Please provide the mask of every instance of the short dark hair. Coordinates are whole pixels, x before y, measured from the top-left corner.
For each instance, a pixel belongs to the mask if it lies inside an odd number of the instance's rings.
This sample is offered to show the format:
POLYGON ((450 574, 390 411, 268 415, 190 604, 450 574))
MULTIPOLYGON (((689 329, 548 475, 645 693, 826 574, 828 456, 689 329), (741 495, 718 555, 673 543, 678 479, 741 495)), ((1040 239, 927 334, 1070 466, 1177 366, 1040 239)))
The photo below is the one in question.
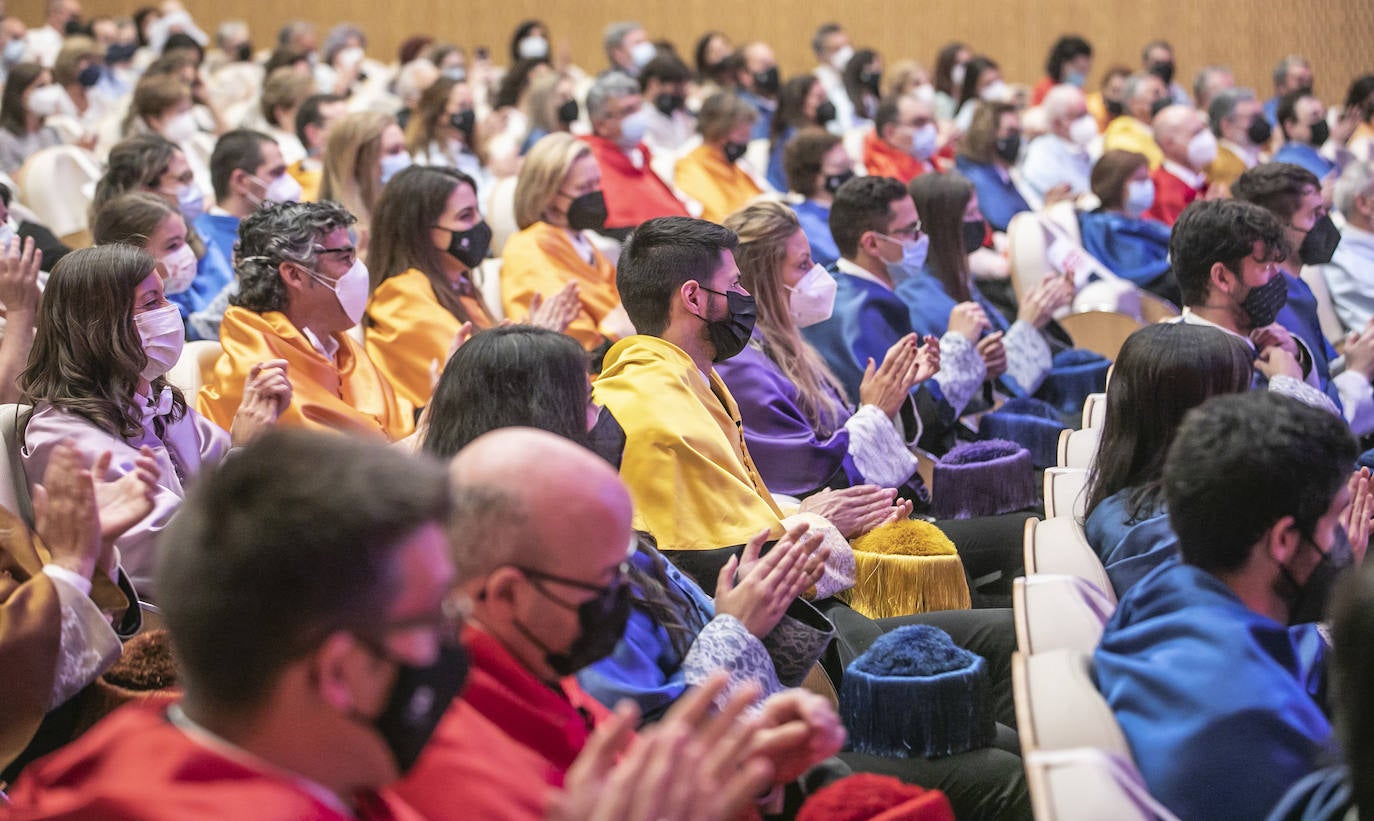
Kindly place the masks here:
POLYGON ((1345 101, 1345 108, 1355 108, 1359 111, 1361 119, 1367 121, 1374 117, 1374 78, 1374 74, 1364 74, 1354 79, 1348 89, 1345 101))
POLYGON ((1209 572, 1236 571, 1248 561, 1253 545, 1280 517, 1293 516, 1298 531, 1309 536, 1350 474, 1357 453, 1355 441, 1340 416, 1264 390, 1214 397, 1188 413, 1168 454, 1164 469, 1164 488, 1170 520, 1184 561, 1209 572))
POLYGON ((211 181, 217 201, 223 201, 230 193, 230 179, 234 170, 243 170, 253 174, 263 162, 263 143, 276 143, 270 136, 254 130, 241 128, 229 131, 218 138, 210 158, 211 181))
POLYGON ((1315 97, 1311 89, 1299 89, 1285 94, 1279 99, 1276 110, 1276 119, 1285 136, 1286 132, 1284 124, 1297 119, 1296 107, 1299 101, 1307 97, 1315 97))
POLYGON ((860 237, 867 231, 886 233, 891 204, 910 195, 907 190, 897 179, 877 176, 867 176, 850 179, 837 191, 830 211, 829 226, 838 250, 843 257, 852 259, 857 252, 860 237))
POLYGON ((1320 192, 1321 184, 1317 177, 1305 168, 1292 163, 1268 162, 1247 170, 1233 183, 1231 193, 1235 199, 1255 204, 1272 213, 1284 223, 1289 222, 1300 207, 1305 188, 1309 187, 1320 192))
POLYGON ((789 190, 808 198, 816 194, 816 178, 820 173, 824 156, 841 142, 841 138, 819 127, 808 127, 797 132, 784 148, 783 155, 783 167, 789 190))
POLYGON ((1109 209, 1115 209, 1124 207, 1128 182, 1141 166, 1148 166, 1148 159, 1145 155, 1121 149, 1113 149, 1105 152, 1093 166, 1090 177, 1090 189, 1098 198, 1103 207, 1109 209))
POLYGON ((1374 806, 1374 780, 1368 776, 1374 769, 1374 706, 1366 697, 1374 688, 1374 666, 1366 662, 1374 645, 1374 565, 1367 565, 1348 574, 1333 597, 1330 620, 1332 637, 1331 689, 1337 734, 1352 776, 1349 780, 1357 808, 1374 806))
POLYGON ((295 119, 295 132, 302 145, 306 145, 306 137, 305 130, 308 125, 323 126, 324 120, 320 110, 322 106, 346 101, 346 97, 333 94, 313 94, 305 99, 297 111, 295 119))
POLYGON ((1047 75, 1057 83, 1066 82, 1061 75, 1064 64, 1081 56, 1091 57, 1093 53, 1090 43, 1085 39, 1076 35, 1066 35, 1060 37, 1053 45, 1048 56, 1046 66, 1047 75))
POLYGON ((901 95, 890 95, 880 100, 875 110, 873 121, 874 122, 873 131, 877 137, 882 138, 884 128, 896 122, 899 118, 901 95))
POLYGON ((691 79, 691 69, 673 52, 659 51, 640 71, 638 77, 641 90, 647 89, 649 79, 655 79, 662 83, 683 83, 691 79))
POLYGON ((279 266, 284 262, 295 262, 313 268, 316 257, 315 245, 320 237, 342 227, 351 226, 356 218, 341 206, 329 200, 310 203, 268 203, 241 221, 234 262, 240 291, 230 298, 229 304, 259 313, 285 310, 287 303, 286 288, 280 277, 279 266))
POLYGON ((838 23, 834 22, 828 22, 819 26, 815 32, 811 42, 813 53, 819 57, 824 48, 824 42, 826 38, 833 34, 838 33, 843 31, 843 27, 838 23))
POLYGON ((672 300, 683 284, 691 280, 705 283, 720 267, 720 251, 736 249, 739 240, 734 232, 715 223, 688 217, 664 217, 649 220, 640 225, 629 238, 620 257, 616 279, 621 302, 636 330, 641 334, 658 335, 667 327, 672 300))
POLYGON ((1251 203, 1235 200, 1197 200, 1184 209, 1173 229, 1169 245, 1173 269, 1186 307, 1200 305, 1206 302, 1212 267, 1218 262, 1239 275, 1242 259, 1252 255, 1256 241, 1262 243, 1269 258, 1279 262, 1287 257, 1288 247, 1283 226, 1273 214, 1251 203))
POLYGON ((156 578, 159 598, 189 695, 220 709, 251 709, 268 695, 284 668, 313 649, 333 631, 375 629, 398 594, 394 563, 396 547, 426 523, 444 524, 449 508, 447 482, 442 466, 426 458, 406 454, 377 443, 300 429, 275 429, 199 478, 162 538, 156 578))

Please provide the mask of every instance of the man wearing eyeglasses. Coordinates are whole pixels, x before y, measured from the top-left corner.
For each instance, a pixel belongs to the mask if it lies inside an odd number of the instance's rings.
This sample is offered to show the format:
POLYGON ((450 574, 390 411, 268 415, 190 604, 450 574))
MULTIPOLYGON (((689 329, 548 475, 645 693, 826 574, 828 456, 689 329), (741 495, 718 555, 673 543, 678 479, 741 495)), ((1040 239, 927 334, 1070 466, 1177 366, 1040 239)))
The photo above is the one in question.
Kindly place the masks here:
POLYGON ((347 334, 362 318, 370 292, 368 268, 359 260, 350 229, 355 217, 333 202, 268 204, 243 220, 235 259, 240 292, 232 298, 219 330, 224 353, 198 396, 198 411, 227 429, 242 399, 243 380, 254 363, 276 358, 286 360, 293 391, 292 403, 280 416, 279 423, 397 440, 413 432, 414 408, 399 398, 360 344, 347 334))

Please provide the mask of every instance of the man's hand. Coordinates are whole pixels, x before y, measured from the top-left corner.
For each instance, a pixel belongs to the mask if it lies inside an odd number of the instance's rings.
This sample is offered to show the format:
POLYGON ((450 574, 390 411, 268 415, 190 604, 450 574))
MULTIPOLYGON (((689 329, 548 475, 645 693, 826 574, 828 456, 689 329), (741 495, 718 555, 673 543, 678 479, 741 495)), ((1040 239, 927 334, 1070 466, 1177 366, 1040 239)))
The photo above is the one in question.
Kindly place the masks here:
POLYGON ((846 732, 835 710, 825 698, 807 691, 793 688, 776 694, 763 702, 761 718, 762 729, 755 735, 753 752, 767 757, 774 764, 774 783, 786 783, 794 780, 821 761, 837 753, 843 747, 846 732))
POLYGON ((1277 347, 1287 352, 1296 359, 1300 357, 1298 344, 1288 330, 1278 323, 1273 323, 1265 327, 1252 330, 1250 338, 1258 351, 1271 347, 1277 347))
POLYGON ((1350 501, 1342 512, 1340 521, 1347 534, 1355 564, 1361 565, 1366 554, 1371 530, 1371 517, 1374 517, 1374 485, 1369 468, 1361 468, 1352 474, 1348 482, 1350 501))
MULTIPOLYGON (((914 386, 918 383, 923 364, 920 338, 913 332, 901 338, 888 349, 881 365, 876 367, 873 360, 869 358, 859 389, 861 405, 874 405, 889 417, 896 416, 914 386)), ((938 342, 936 352, 938 357, 938 342)))
POLYGON ((847 539, 855 538, 882 524, 889 522, 910 514, 911 504, 903 500, 894 504, 897 499, 897 490, 883 488, 873 485, 857 485, 852 487, 839 490, 825 490, 808 497, 802 501, 800 508, 802 512, 814 513, 825 518, 847 539))
POLYGON ((1288 376, 1301 381, 1303 377, 1302 369, 1296 357, 1283 348, 1275 347, 1266 347, 1259 354, 1255 362, 1255 368, 1261 372, 1269 381, 1280 375, 1288 376))

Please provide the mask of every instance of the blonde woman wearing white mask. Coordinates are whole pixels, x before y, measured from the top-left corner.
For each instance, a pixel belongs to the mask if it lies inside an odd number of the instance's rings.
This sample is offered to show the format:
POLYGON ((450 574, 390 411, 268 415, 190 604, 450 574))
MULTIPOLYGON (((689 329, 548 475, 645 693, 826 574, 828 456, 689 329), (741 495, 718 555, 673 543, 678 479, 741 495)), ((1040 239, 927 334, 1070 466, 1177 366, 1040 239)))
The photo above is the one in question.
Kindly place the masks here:
POLYGON ((58 113, 63 97, 62 89, 53 84, 51 72, 33 63, 21 63, 11 69, 4 86, 3 96, 0 100, 0 171, 13 177, 30 155, 44 148, 60 145, 62 141, 57 131, 42 124, 47 117, 58 113))
POLYGON ((154 460, 160 472, 152 511, 112 545, 143 598, 156 598, 151 586, 157 536, 178 510, 188 482, 204 466, 219 462, 233 445, 242 445, 272 426, 292 396, 283 361, 260 362, 244 385, 244 396, 229 434, 195 412, 165 374, 179 358, 184 338, 176 306, 166 301, 157 258, 131 245, 115 244, 71 252, 54 267, 41 305, 33 350, 19 382, 25 402, 35 405, 32 414, 23 421, 22 459, 27 475, 37 481, 60 443, 71 440, 106 482, 139 470, 139 461, 154 460))

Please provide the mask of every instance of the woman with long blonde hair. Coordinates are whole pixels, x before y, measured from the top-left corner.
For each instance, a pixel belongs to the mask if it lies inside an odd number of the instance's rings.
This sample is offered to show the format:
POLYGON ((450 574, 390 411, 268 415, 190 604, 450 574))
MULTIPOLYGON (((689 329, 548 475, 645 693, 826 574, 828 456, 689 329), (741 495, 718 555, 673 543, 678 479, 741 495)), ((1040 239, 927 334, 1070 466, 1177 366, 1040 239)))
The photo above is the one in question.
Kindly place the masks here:
POLYGON ((357 248, 360 257, 365 256, 369 226, 383 187, 393 176, 412 164, 412 158, 406 150, 404 134, 392 116, 376 112, 360 112, 345 115, 331 126, 323 157, 323 174, 319 198, 336 202, 357 218, 358 234, 357 248))

